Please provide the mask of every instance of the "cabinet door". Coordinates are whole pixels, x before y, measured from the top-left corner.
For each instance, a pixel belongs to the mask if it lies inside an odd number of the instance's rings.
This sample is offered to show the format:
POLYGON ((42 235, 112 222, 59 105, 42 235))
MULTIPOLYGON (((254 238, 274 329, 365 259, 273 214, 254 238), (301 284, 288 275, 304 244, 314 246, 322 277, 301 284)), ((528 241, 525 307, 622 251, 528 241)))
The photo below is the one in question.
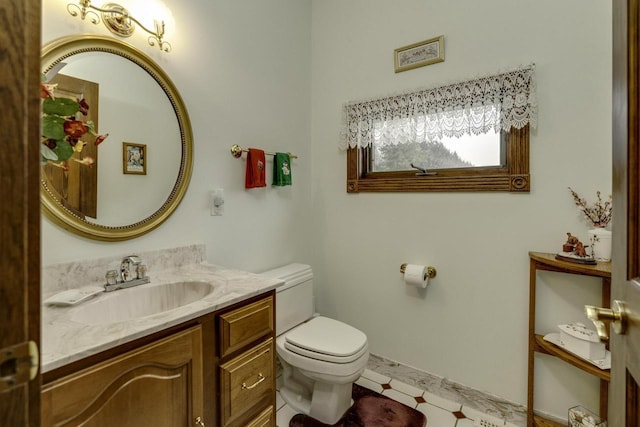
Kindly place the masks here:
POLYGON ((43 426, 72 426, 103 427, 143 425, 158 427, 194 426, 195 417, 202 417, 203 402, 201 326, 197 326, 156 342, 55 381, 43 387, 42 398, 43 426))

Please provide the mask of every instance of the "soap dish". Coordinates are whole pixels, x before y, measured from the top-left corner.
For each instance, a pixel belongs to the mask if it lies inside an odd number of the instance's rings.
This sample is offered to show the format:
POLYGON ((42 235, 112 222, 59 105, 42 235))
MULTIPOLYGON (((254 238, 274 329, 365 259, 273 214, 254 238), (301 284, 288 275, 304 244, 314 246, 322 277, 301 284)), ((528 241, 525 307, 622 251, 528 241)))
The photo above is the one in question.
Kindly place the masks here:
POLYGON ((64 306, 71 306, 80 303, 89 299, 100 293, 104 292, 104 287, 100 286, 92 286, 75 289, 67 290, 56 294, 48 298, 43 303, 47 305, 64 306))

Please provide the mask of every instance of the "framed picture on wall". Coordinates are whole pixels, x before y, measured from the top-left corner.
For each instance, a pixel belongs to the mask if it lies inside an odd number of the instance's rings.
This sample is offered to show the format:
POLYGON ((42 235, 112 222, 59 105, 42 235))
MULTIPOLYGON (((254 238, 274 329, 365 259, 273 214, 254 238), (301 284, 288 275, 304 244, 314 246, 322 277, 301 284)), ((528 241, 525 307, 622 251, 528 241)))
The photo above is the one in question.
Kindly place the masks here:
POLYGON ((135 174, 146 175, 147 159, 147 149, 145 144, 139 144, 128 142, 123 142, 123 174, 135 174))
POLYGON ((444 61, 444 35, 440 36, 399 48, 394 50, 394 61, 396 73, 444 61))

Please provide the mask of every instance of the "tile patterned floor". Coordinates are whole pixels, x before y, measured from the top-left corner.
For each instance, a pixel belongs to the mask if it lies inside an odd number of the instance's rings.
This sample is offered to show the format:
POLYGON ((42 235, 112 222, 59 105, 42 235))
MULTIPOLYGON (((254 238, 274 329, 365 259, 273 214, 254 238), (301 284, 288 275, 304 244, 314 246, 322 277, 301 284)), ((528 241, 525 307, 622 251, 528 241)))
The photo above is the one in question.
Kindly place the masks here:
MULTIPOLYGON (((362 376, 356 383, 425 413, 427 419, 427 427, 470 427, 474 426, 487 427, 517 427, 516 425, 505 420, 483 413, 470 407, 438 396, 432 393, 404 383, 368 369, 366 369, 362 376)), ((289 420, 297 413, 287 405, 277 393, 277 427, 288 427, 289 420)))
POLYGON ((491 395, 468 387, 444 377, 440 377, 371 353, 366 367, 370 370, 432 394, 444 399, 461 404, 469 413, 473 409, 477 413, 486 414, 518 426, 526 426, 526 407, 506 400, 497 396, 491 395))

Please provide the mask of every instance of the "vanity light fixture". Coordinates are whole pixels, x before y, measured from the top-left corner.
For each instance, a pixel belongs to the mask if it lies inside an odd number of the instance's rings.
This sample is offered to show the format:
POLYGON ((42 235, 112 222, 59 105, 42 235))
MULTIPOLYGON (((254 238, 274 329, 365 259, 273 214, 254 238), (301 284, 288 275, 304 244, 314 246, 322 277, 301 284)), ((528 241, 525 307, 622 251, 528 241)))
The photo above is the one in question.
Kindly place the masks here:
POLYGON ((72 3, 67 3, 67 11, 73 16, 79 16, 83 20, 88 17, 91 22, 96 25, 100 23, 101 18, 108 30, 121 37, 129 37, 134 32, 136 24, 151 36, 147 37, 149 45, 154 46, 158 46, 163 52, 171 52, 171 44, 163 39, 165 32, 165 24, 164 20, 159 21, 154 18, 154 23, 155 31, 150 30, 134 17, 129 12, 126 8, 116 3, 106 3, 101 7, 97 7, 91 4, 91 0, 78 0, 78 4, 72 3))

